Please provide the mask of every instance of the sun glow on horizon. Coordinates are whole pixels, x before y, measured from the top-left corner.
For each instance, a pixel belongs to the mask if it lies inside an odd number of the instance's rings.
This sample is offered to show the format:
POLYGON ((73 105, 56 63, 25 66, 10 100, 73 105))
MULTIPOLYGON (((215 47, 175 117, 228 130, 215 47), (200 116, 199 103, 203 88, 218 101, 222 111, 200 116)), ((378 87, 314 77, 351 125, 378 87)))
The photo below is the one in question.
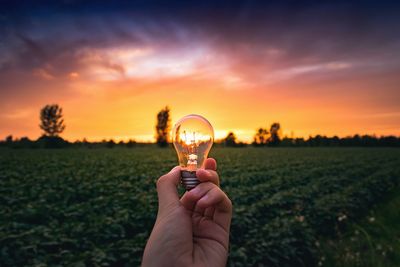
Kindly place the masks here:
MULTIPOLYGON (((42 134, 39 128, 39 109, 45 105, 56 103, 62 107, 67 128, 61 136, 71 141, 86 139, 94 141, 110 139, 127 141, 131 139, 141 142, 155 142, 156 113, 167 104, 171 109, 171 122, 190 113, 202 115, 209 119, 215 130, 215 140, 222 140, 232 131, 239 141, 250 143, 258 127, 269 128, 272 123, 280 122, 284 136, 305 138, 317 134, 343 137, 356 134, 400 135, 399 78, 398 52, 400 43, 392 34, 394 28, 385 24, 386 16, 369 20, 364 15, 359 23, 367 22, 366 26, 376 28, 365 36, 346 24, 357 16, 349 16, 348 20, 338 21, 318 12, 314 15, 328 24, 329 32, 308 16, 292 16, 299 27, 288 28, 281 16, 259 16, 257 12, 234 23, 233 17, 221 14, 217 17, 153 17, 152 13, 137 17, 122 12, 108 13, 98 17, 94 8, 88 17, 77 14, 61 14, 55 17, 33 16, 24 21, 10 19, 4 15, 11 34, 6 34, 0 48, 0 122, 0 139, 6 136, 37 138, 42 134), (310 31, 316 41, 309 43, 310 31), (62 37, 59 29, 63 29, 62 37)), ((309 14, 307 10, 299 9, 295 14, 309 14)), ((294 11, 281 9, 282 15, 294 11)))

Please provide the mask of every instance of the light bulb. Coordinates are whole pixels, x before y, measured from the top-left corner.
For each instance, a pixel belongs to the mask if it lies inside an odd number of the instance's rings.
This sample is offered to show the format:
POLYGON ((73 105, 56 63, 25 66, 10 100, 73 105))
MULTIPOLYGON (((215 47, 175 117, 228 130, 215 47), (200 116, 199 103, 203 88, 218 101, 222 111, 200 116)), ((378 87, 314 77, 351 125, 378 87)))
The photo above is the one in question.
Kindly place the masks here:
POLYGON ((200 183, 196 176, 196 169, 204 167, 204 163, 212 146, 214 138, 214 132, 213 128, 207 119, 199 115, 191 114, 182 118, 174 125, 172 133, 173 141, 174 146, 178 155, 179 163, 182 169, 181 172, 181 184, 189 191, 200 183))

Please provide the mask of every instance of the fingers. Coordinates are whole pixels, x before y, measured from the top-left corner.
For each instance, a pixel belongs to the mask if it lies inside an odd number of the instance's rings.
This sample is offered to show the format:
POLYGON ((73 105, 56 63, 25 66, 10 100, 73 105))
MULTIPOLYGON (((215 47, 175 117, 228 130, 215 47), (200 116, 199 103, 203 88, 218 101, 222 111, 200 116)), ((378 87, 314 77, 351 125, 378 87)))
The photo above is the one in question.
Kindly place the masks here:
POLYGON ((215 209, 220 211, 227 212, 231 211, 231 204, 228 198, 224 192, 218 187, 214 185, 212 185, 211 189, 209 189, 206 193, 201 195, 201 193, 197 195, 201 198, 197 201, 196 205, 203 209, 206 209, 210 207, 215 207, 215 209))
POLYGON ((160 177, 157 182, 157 190, 159 202, 159 209, 161 210, 169 206, 174 203, 178 203, 179 199, 179 196, 177 191, 177 187, 179 183, 181 175, 180 174, 180 170, 181 170, 179 166, 177 166, 174 168, 168 173, 160 177))
POLYGON ((180 200, 182 204, 187 210, 194 211, 197 201, 203 196, 210 190, 214 187, 216 187, 217 186, 210 182, 203 182, 205 183, 201 183, 191 190, 186 192, 185 193, 180 200))
POLYGON ((209 159, 206 159, 205 163, 204 168, 207 169, 215 171, 217 170, 217 164, 216 160, 212 158, 207 158, 209 159))
POLYGON ((217 164, 214 158, 209 158, 205 160, 204 169, 199 169, 197 170, 196 175, 199 181, 202 182, 211 182, 219 186, 219 176, 217 172, 216 173, 217 164))
POLYGON ((204 169, 198 169, 196 172, 197 179, 201 182, 211 182, 218 186, 219 186, 219 176, 217 172, 212 170, 204 169))
POLYGON ((219 187, 214 184, 210 182, 206 182, 200 184, 190 191, 186 192, 181 199, 181 203, 186 209, 197 212, 200 211, 204 212, 204 216, 210 217, 213 216, 214 222, 218 224, 226 230, 229 230, 232 213, 232 204, 230 200, 227 196, 219 187))
POLYGON ((181 198, 181 202, 185 208, 192 211, 196 210, 206 212, 209 218, 213 215, 209 212, 213 209, 208 208, 214 208, 213 220, 225 229, 229 229, 230 222, 232 214, 232 204, 227 196, 219 187, 214 184, 210 182, 206 182, 200 184, 195 188, 190 191, 186 192, 184 196, 181 198))

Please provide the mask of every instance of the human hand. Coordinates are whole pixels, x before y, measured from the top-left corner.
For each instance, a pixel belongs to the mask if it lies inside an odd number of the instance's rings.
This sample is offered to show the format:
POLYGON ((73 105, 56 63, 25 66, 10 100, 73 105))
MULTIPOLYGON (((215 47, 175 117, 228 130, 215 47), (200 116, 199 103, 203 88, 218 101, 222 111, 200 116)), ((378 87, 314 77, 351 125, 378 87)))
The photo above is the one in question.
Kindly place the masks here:
POLYGON ((163 266, 225 266, 228 255, 230 225, 232 214, 232 203, 225 193, 219 187, 219 179, 216 169, 216 161, 210 157, 205 163, 205 169, 198 169, 196 174, 201 183, 191 190, 186 191, 180 199, 177 190, 181 175, 179 166, 175 167, 168 173, 159 178, 157 185, 159 207, 156 221, 145 249, 142 261, 142 267, 163 266))

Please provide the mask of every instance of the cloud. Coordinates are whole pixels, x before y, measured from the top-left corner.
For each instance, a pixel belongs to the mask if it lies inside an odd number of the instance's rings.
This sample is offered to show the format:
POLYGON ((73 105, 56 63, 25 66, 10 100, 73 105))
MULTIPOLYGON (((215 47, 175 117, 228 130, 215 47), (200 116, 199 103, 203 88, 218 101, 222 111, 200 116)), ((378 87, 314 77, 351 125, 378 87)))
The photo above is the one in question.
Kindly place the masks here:
POLYGON ((43 68, 38 68, 40 69, 34 69, 33 74, 34 75, 39 77, 45 80, 51 80, 55 78, 49 71, 43 68))
MULTIPOLYGON (((205 88, 219 94, 236 95, 255 102, 265 97, 266 101, 303 101, 328 102, 332 98, 342 104, 343 99, 352 99, 351 105, 371 106, 373 96, 378 95, 379 99, 375 101, 386 114, 391 112, 399 95, 395 88, 400 79, 395 75, 400 69, 400 37, 398 29, 400 18, 397 13, 396 3, 383 1, 379 3, 362 2, 358 3, 335 2, 301 3, 266 3, 258 1, 219 3, 204 3, 194 6, 188 2, 154 5, 150 2, 136 3, 125 3, 122 7, 112 4, 95 5, 76 1, 64 1, 58 4, 52 1, 44 5, 10 2, 8 10, 0 10, 0 101, 1 111, 12 114, 30 105, 36 108, 47 102, 73 101, 82 98, 101 101, 103 97, 111 99, 129 99, 147 94, 157 97, 159 93, 168 90, 177 95, 196 95, 205 88)), ((221 101, 229 101, 221 97, 221 101)))
POLYGON ((367 56, 374 60, 385 55, 375 55, 370 52, 381 46, 386 46, 387 51, 395 51, 396 42, 390 31, 391 25, 386 25, 373 13, 369 20, 361 18, 365 10, 350 10, 346 7, 328 7, 323 5, 300 8, 296 13, 292 8, 273 5, 261 12, 250 5, 230 12, 223 12, 221 16, 210 16, 206 18, 182 16, 175 19, 168 18, 168 12, 157 21, 149 15, 135 16, 122 12, 120 17, 108 12, 103 16, 62 13, 54 17, 29 17, 22 23, 8 31, 7 45, 3 50, 4 54, 12 55, 10 59, 2 64, 3 70, 16 69, 45 69, 44 66, 53 66, 53 76, 63 76, 72 71, 80 71, 88 67, 103 77, 109 72, 109 76, 115 78, 123 78, 127 73, 133 75, 182 74, 193 67, 193 57, 200 57, 210 53, 198 52, 203 42, 213 54, 225 55, 224 60, 230 58, 231 69, 242 80, 256 79, 271 71, 281 71, 304 72, 304 66, 315 66, 331 62, 354 61, 367 56), (142 62, 136 62, 136 52, 148 49, 153 49, 152 56, 142 58, 142 62), (369 25, 375 26, 365 36, 362 29, 369 25), (336 15, 342 15, 342 19, 337 22, 336 15), (126 52, 123 56, 115 48, 126 52), (232 15, 232 19, 227 19, 227 15, 232 15), (357 28, 351 26, 356 22, 357 28))
POLYGON ((70 72, 68 75, 68 77, 72 80, 78 79, 80 75, 79 74, 78 72, 70 72))
MULTIPOLYGON (((396 27, 398 19, 388 3, 376 7, 372 4, 356 6, 344 3, 334 4, 325 3, 310 5, 291 6, 286 4, 262 4, 254 2, 216 9, 206 5, 197 8, 187 5, 174 9, 163 6, 156 8, 144 3, 143 12, 138 12, 134 5, 126 10, 107 5, 99 7, 88 6, 78 1, 70 4, 50 4, 47 8, 48 16, 39 16, 35 12, 45 12, 42 6, 23 5, 21 10, 33 10, 28 15, 22 18, 14 13, 4 14, 6 22, 2 30, 5 34, 5 40, 0 48, 1 55, 6 55, 1 65, 3 70, 18 69, 41 69, 46 64, 54 67, 53 76, 63 76, 72 71, 81 71, 90 61, 102 75, 109 70, 114 78, 123 77, 129 72, 126 67, 134 64, 118 56, 118 52, 111 50, 120 49, 130 52, 151 49, 156 53, 157 58, 151 58, 140 66, 143 72, 169 73, 165 69, 178 73, 187 68, 187 54, 180 58, 179 52, 186 53, 192 49, 193 57, 203 44, 216 54, 221 54, 231 58, 232 71, 242 72, 241 66, 246 65, 246 72, 250 80, 272 70, 291 69, 306 65, 316 65, 328 62, 351 62, 367 58, 385 60, 399 54, 399 38, 396 27), (110 54, 115 54, 117 58, 110 58, 110 54), (54 8, 54 15, 50 12, 54 8)), ((126 55, 133 61, 132 55, 126 55)))

